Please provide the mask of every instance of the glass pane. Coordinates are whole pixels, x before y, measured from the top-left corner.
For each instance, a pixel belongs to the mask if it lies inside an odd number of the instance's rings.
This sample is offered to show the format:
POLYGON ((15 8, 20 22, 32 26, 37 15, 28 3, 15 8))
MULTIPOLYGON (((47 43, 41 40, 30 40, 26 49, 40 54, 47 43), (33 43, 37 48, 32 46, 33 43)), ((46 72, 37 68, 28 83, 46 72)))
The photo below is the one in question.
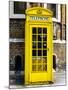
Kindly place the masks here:
POLYGON ((42 71, 42 65, 38 65, 38 71, 42 71))
POLYGON ((38 35, 38 41, 42 41, 42 35, 38 35))
POLYGON ((38 48, 42 48, 42 43, 40 42, 38 42, 38 48))
POLYGON ((47 7, 49 9, 53 12, 53 17, 57 18, 57 13, 56 15, 57 10, 56 12, 57 8, 56 10, 57 7, 56 4, 48 4, 47 7))
POLYGON ((36 71, 36 65, 32 65, 32 71, 36 71))
POLYGON ((47 57, 43 57, 43 63, 47 63, 47 57))
POLYGON ((47 35, 43 35, 43 41, 47 41, 47 35))
POLYGON ((44 64, 43 67, 43 71, 47 71, 47 65, 44 64))
POLYGON ((47 50, 43 50, 43 56, 47 56, 47 50))
POLYGON ((32 50, 32 56, 36 56, 36 50, 32 50))
POLYGON ((38 28, 38 34, 41 34, 42 32, 42 28, 38 28))
POLYGON ((32 57, 32 63, 35 64, 37 60, 37 58, 36 57, 32 57))
POLYGON ((36 35, 32 35, 32 41, 36 41, 36 35))
POLYGON ((42 56, 42 50, 38 50, 38 56, 42 56))
POLYGON ((17 14, 24 14, 26 9, 26 2, 19 2, 15 1, 14 4, 14 13, 17 14))
POLYGON ((35 34, 36 34, 36 28, 34 26, 32 29, 32 33, 35 34))
POLYGON ((43 34, 47 34, 47 28, 43 28, 43 34))
POLYGON ((36 42, 32 42, 32 48, 36 48, 37 43, 36 42))
POLYGON ((47 42, 43 42, 43 48, 47 48, 47 42))
POLYGON ((40 55, 38 58, 38 63, 41 64, 42 62, 42 57, 40 55))

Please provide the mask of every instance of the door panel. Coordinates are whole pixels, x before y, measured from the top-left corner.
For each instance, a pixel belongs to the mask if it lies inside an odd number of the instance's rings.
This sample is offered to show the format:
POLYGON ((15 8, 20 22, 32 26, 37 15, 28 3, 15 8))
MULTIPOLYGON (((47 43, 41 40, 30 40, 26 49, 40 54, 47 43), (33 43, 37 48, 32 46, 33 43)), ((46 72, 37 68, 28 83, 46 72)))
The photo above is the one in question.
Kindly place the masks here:
POLYGON ((50 62, 52 62, 50 58, 53 58, 51 56, 53 55, 49 55, 50 53, 49 54, 51 46, 49 45, 51 42, 48 36, 50 33, 49 34, 50 28, 50 27, 46 25, 30 25, 30 49, 31 47, 30 52, 30 70, 29 74, 30 80, 28 81, 32 82, 45 81, 51 80, 48 78, 50 77, 51 79, 51 69, 52 71, 51 66, 52 63, 50 62))

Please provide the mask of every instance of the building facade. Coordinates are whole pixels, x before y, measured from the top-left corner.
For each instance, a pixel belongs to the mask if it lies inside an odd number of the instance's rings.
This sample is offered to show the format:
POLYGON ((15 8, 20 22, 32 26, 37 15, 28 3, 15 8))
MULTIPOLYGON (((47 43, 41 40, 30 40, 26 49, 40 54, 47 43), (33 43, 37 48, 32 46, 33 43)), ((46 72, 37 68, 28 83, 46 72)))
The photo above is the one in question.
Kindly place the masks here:
POLYGON ((40 3, 25 2, 11 1, 9 3, 9 15, 10 13, 9 18, 9 49, 10 49, 9 53, 10 57, 9 56, 10 61, 9 59, 10 69, 9 67, 10 73, 10 84, 14 84, 15 82, 15 71, 14 73, 15 69, 16 57, 20 57, 20 60, 22 65, 21 72, 21 76, 22 74, 24 78, 24 71, 25 55, 25 41, 24 43, 25 37, 25 18, 26 20, 25 15, 25 10, 28 8, 34 7, 38 7, 38 6, 46 8, 51 10, 52 12, 53 10, 53 30, 54 28, 53 35, 53 45, 54 49, 53 51, 56 58, 57 64, 58 68, 59 67, 58 63, 62 66, 60 67, 62 70, 63 62, 65 65, 66 61, 65 57, 66 53, 65 55, 66 40, 65 42, 66 38, 66 17, 65 19, 66 13, 65 15, 66 11, 66 7, 65 5, 53 4, 48 4, 44 3, 46 4, 40 3))

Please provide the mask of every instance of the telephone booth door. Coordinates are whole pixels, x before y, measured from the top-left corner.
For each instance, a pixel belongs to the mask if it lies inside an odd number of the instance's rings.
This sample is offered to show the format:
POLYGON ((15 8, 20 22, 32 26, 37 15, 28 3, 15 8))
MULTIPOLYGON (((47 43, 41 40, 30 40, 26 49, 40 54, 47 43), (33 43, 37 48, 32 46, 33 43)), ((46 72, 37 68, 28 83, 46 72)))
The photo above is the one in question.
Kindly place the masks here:
POLYGON ((26 44, 26 48, 25 52, 26 56, 25 59, 26 57, 25 67, 26 65, 25 69, 26 67, 25 76, 26 74, 25 79, 25 84, 34 84, 45 83, 47 81, 52 81, 52 64, 53 66, 52 61, 52 31, 51 33, 52 25, 50 23, 36 22, 38 23, 32 22, 29 23, 25 26, 29 28, 25 30, 27 31, 26 32, 25 36, 26 34, 26 40, 25 38, 26 44))
POLYGON ((30 82, 40 82, 40 84, 43 80, 43 82, 48 81, 51 79, 52 79, 52 60, 50 60, 51 56, 50 55, 52 52, 50 44, 51 46, 50 42, 51 44, 51 37, 48 36, 52 34, 48 31, 50 31, 50 26, 47 26, 46 24, 42 25, 30 25, 30 40, 31 44, 30 42, 31 51, 29 52, 31 52, 30 63, 30 82))

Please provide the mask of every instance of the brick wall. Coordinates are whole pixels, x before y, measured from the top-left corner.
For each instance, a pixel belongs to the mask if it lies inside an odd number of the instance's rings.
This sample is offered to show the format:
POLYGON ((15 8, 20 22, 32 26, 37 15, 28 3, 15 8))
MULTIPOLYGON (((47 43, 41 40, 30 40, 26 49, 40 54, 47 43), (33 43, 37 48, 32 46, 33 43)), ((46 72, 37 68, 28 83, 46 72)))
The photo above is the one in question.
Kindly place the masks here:
POLYGON ((58 65, 58 69, 60 64, 61 70, 62 68, 65 69, 66 61, 66 44, 61 44, 57 43, 53 45, 53 53, 56 54, 57 58, 57 61, 56 61, 58 65))
POLYGON ((25 64, 23 64, 25 60, 24 59, 24 52, 25 54, 24 49, 24 43, 22 42, 18 43, 20 42, 16 43, 10 43, 10 54, 9 52, 10 58, 10 63, 12 63, 12 67, 9 69, 14 70, 15 62, 15 56, 20 55, 22 59, 22 71, 24 69, 23 65, 25 64))
POLYGON ((25 36, 25 20, 23 19, 10 19, 9 29, 10 31, 9 32, 10 38, 24 38, 25 36))

